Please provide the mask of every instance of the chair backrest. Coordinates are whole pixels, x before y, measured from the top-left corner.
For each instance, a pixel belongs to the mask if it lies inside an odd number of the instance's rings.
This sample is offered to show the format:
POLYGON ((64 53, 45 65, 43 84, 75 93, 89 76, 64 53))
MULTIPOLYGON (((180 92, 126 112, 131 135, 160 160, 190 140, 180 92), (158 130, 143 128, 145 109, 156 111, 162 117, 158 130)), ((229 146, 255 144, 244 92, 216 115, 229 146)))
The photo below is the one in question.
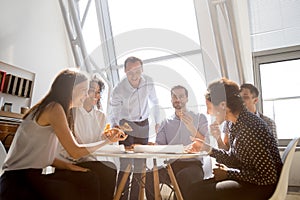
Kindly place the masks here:
POLYGON ((7 153, 1 141, 0 142, 0 176, 2 173, 2 166, 6 157, 7 153))
POLYGON ((289 173, 294 155, 298 141, 299 141, 299 136, 298 138, 294 138, 294 139, 290 141, 282 156, 282 160, 283 164, 282 170, 275 191, 272 196, 269 200, 282 200, 286 198, 288 187, 289 173))

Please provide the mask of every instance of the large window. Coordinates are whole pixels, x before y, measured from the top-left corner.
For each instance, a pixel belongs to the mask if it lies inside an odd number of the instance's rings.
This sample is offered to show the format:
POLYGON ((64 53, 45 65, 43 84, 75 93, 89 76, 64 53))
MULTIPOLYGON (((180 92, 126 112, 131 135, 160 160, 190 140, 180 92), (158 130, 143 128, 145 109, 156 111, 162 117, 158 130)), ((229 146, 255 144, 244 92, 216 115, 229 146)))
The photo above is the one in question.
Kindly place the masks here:
POLYGON ((267 51, 255 57, 257 82, 261 87, 262 110, 265 115, 275 120, 277 128, 277 133, 279 140, 290 139, 300 135, 296 126, 298 122, 298 117, 300 110, 300 92, 299 88, 300 82, 299 76, 300 72, 300 46, 297 47, 280 49, 275 51, 267 51))
MULTIPOLYGON (((129 1, 117 0, 108 0, 108 5, 115 52, 118 72, 120 79, 125 76, 123 66, 124 60, 129 56, 135 56, 141 58, 144 62, 144 73, 154 78, 156 90, 159 95, 162 119, 174 112, 171 102, 170 89, 174 86, 179 84, 185 86, 189 91, 189 100, 188 105, 191 110, 204 113, 207 111, 203 108, 204 100, 203 95, 206 88, 206 84, 199 38, 197 22, 195 11, 194 0, 188 0, 182 1, 166 0, 162 1, 158 0, 146 1, 148 0, 133 0, 129 1)), ((150 140, 153 139, 151 133, 156 133, 150 129, 150 140)), ((152 120, 150 117, 150 124, 152 120)))
POLYGON ((146 59, 180 53, 197 49, 200 49, 199 35, 198 32, 194 4, 193 0, 178 1, 170 0, 150 0, 133 0, 129 1, 119 0, 108 0, 109 10, 116 54, 118 62, 118 64, 122 64, 119 59, 125 54, 127 54, 132 51, 145 50, 145 49, 152 50, 141 56, 142 59, 146 59), (189 39, 189 43, 185 41, 189 39))
MULTIPOLYGON (((108 98, 111 90, 124 75, 123 62, 129 56, 135 56, 141 58, 144 62, 144 73, 150 75, 155 81, 164 117, 174 111, 170 103, 170 88, 179 84, 186 86, 190 92, 189 105, 190 109, 206 113, 203 95, 208 83, 223 76, 227 76, 234 80, 243 78, 237 75, 235 53, 232 48, 226 48, 235 38, 230 28, 228 7, 232 7, 221 2, 201 1, 187 0, 183 1, 173 0, 151 0, 132 0, 128 1, 118 0, 87 0, 75 1, 77 10, 76 19, 80 18, 83 38, 83 42, 77 45, 86 50, 88 55, 82 57, 93 64, 87 63, 87 71, 97 72, 108 81, 108 94, 103 96, 108 98), (213 22, 227 32, 220 35, 214 33, 213 22), (221 15, 211 15, 210 6, 219 10, 221 15), (198 30, 200 26, 203 27, 201 36, 198 30), (227 75, 227 65, 232 67, 227 75), (226 50, 226 56, 221 52, 226 50), (203 45, 201 49, 200 39, 203 45)), ((76 37, 72 44, 78 41, 76 37)))

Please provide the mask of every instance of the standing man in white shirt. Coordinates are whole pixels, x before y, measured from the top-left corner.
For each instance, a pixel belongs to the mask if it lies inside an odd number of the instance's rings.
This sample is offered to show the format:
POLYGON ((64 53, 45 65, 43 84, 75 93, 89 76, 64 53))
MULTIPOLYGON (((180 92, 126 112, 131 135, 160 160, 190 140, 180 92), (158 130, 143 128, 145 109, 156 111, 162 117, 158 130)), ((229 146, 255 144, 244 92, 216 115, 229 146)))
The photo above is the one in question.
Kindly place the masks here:
MULTIPOLYGON (((130 132, 125 132, 129 135, 125 141, 120 142, 120 144, 124 144, 127 148, 135 144, 148 144, 149 132, 149 123, 148 119, 150 112, 150 101, 153 106, 154 111, 155 131, 157 132, 159 125, 159 109, 158 100, 152 78, 143 74, 143 63, 141 59, 134 57, 128 57, 124 63, 124 70, 127 76, 117 84, 113 90, 110 102, 112 111, 110 115, 112 125, 115 126, 123 125, 126 121, 133 130, 130 132)), ((137 199, 139 194, 138 191, 139 188, 137 180, 140 179, 142 166, 145 161, 144 159, 135 159, 134 161, 131 159, 120 159, 120 171, 118 177, 118 183, 119 183, 123 175, 125 169, 130 163, 134 162, 134 174, 133 174, 130 192, 130 199, 137 199)), ((127 200, 128 196, 128 192, 129 180, 128 180, 121 198, 127 200)))

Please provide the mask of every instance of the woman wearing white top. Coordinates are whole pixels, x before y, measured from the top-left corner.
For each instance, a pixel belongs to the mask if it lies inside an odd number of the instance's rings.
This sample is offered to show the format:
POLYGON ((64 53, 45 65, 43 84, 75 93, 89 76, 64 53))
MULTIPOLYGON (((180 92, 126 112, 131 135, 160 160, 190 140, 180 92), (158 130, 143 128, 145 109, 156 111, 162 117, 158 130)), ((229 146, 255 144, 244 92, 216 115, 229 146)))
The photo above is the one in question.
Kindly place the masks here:
MULTIPOLYGON (((95 173, 91 170, 55 159, 55 154, 57 147, 59 141, 69 154, 75 159, 88 155, 106 144, 122 140, 126 137, 122 131, 115 128, 110 130, 106 140, 87 145, 77 143, 68 125, 67 119, 70 112, 70 108, 74 107, 81 106, 87 95, 88 82, 86 76, 80 73, 69 70, 63 70, 55 79, 48 94, 24 116, 23 121, 18 129, 3 166, 4 172, 0 180, 0 199, 4 200, 9 199, 100 199, 101 194, 99 190, 101 182, 95 173), (55 173, 48 175, 41 174, 43 168, 50 165, 56 167, 55 173)), ((97 165, 96 161, 93 165, 97 165)))
MULTIPOLYGON (((102 133, 105 127, 105 114, 101 111, 97 109, 101 107, 100 101, 101 93, 104 89, 105 85, 99 78, 94 78, 89 82, 88 96, 83 103, 83 107, 77 107, 72 109, 71 116, 69 119, 69 124, 71 124, 71 129, 73 133, 75 138, 79 144, 92 143, 103 139, 102 133)), ((71 163, 93 170, 98 176, 102 183, 99 188, 102 195, 101 199, 105 200, 109 200, 113 199, 116 181, 116 176, 117 172, 115 164, 111 162, 105 157, 102 158, 91 155, 86 156, 76 160, 74 160, 60 144, 58 150, 57 158, 67 162, 71 163), (97 164, 96 168, 94 168, 94 161, 101 161, 101 164, 97 164)))

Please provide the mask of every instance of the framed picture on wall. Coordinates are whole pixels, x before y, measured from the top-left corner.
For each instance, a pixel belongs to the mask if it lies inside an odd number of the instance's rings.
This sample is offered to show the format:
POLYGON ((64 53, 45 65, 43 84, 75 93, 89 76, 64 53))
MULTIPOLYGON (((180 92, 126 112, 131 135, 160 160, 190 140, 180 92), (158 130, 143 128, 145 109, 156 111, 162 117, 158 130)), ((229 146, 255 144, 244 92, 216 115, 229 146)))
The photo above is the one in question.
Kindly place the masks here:
POLYGON ((4 71, 0 71, 0 92, 2 92, 4 87, 5 78, 6 76, 6 72, 4 71))

